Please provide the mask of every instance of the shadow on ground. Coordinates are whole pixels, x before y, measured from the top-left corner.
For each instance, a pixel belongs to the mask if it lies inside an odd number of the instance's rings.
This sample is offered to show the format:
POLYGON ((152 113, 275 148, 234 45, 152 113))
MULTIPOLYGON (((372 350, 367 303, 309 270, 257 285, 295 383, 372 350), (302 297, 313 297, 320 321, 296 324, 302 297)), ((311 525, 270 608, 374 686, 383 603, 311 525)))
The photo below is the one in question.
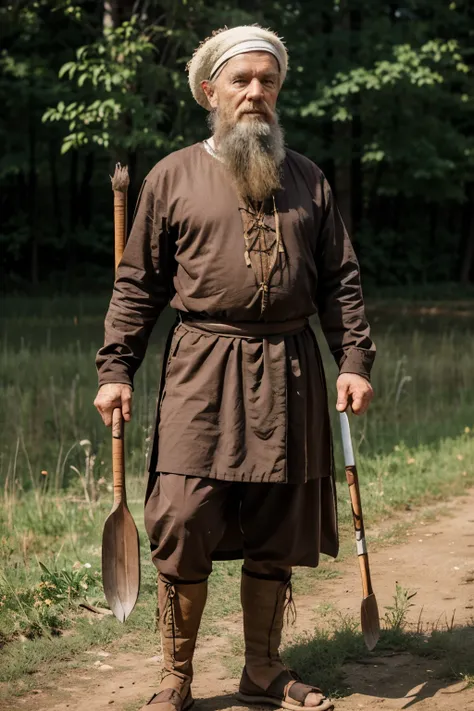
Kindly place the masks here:
POLYGON ((461 627, 450 630, 435 630, 430 634, 412 633, 399 630, 383 630, 377 648, 370 654, 365 647, 362 635, 348 625, 346 629, 338 630, 331 638, 324 632, 301 638, 285 651, 285 661, 300 674, 306 682, 321 686, 328 695, 341 698, 356 694, 377 698, 407 700, 400 708, 408 708, 427 698, 431 698, 444 689, 443 693, 458 693, 474 682, 474 626, 461 627), (464 682, 460 685, 452 686, 455 682, 464 682))

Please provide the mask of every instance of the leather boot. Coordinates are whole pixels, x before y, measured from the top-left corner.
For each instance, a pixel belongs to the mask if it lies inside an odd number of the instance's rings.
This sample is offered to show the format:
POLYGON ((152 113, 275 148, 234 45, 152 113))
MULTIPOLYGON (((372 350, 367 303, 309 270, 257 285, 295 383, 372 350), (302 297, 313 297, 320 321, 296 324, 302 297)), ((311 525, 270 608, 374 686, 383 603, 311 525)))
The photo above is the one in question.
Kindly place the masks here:
POLYGON ((286 581, 265 579, 248 573, 243 569, 241 584, 241 602, 243 610, 243 619, 245 646, 245 663, 247 672, 255 683, 266 688, 281 671, 285 668, 279 654, 287 595, 291 600, 291 583, 289 577, 286 581))
POLYGON ((243 612, 245 647, 245 666, 243 671, 237 698, 248 704, 270 704, 293 711, 298 711, 305 706, 316 711, 329 711, 334 708, 332 702, 324 696, 321 690, 317 687, 303 683, 296 673, 286 668, 281 659, 279 651, 286 608, 294 613, 290 577, 286 581, 266 579, 242 570, 241 597, 243 612))
POLYGON ((193 678, 193 658, 197 636, 207 596, 207 580, 195 583, 172 582, 160 574, 158 578, 158 592, 159 624, 163 656, 163 667, 161 683, 158 691, 143 709, 153 705, 160 706, 159 711, 184 711, 192 705, 191 683, 193 678))

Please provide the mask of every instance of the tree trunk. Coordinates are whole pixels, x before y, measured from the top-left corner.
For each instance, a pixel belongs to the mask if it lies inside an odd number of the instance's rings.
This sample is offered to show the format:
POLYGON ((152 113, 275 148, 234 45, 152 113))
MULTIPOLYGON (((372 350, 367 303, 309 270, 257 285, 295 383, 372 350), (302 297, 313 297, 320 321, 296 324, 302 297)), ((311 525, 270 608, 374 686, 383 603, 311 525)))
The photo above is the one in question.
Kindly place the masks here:
MULTIPOLYGON (((102 24, 104 32, 108 30, 112 30, 119 27, 124 22, 129 20, 134 16, 139 16, 146 14, 148 3, 137 0, 103 0, 103 22, 102 24)), ((126 159, 126 150, 119 146, 112 149, 111 156, 113 163, 111 166, 111 175, 114 171, 114 167, 117 162, 125 163, 126 159)), ((129 135, 132 127, 132 120, 130 115, 124 115, 121 120, 124 136, 129 135)))
POLYGON ((134 11, 137 10, 140 3, 135 0, 104 0, 103 9, 103 29, 110 29, 118 27, 125 21, 130 19, 134 11))
MULTIPOLYGON (((361 97, 359 92, 352 97, 352 133, 351 137, 352 143, 351 177, 351 191, 352 225, 351 236, 354 238, 361 227, 363 216, 364 191, 362 163, 361 159, 362 153, 362 129, 361 106, 361 97)), ((360 10, 356 10, 352 9, 350 13, 351 43, 351 55, 353 62, 358 61, 361 37, 362 17, 360 10)))
POLYGON ((29 127, 28 131, 29 149, 28 195, 28 221, 31 250, 31 261, 30 276, 33 287, 38 284, 39 275, 38 254, 38 230, 35 223, 36 213, 37 172, 36 159, 36 126, 35 122, 36 118, 32 101, 29 101, 29 127))
MULTIPOLYGON (((321 132, 324 149, 324 161, 319 163, 330 185, 335 187, 335 167, 333 155, 333 146, 334 142, 333 129, 333 122, 330 117, 326 117, 321 123, 321 132)), ((321 33, 324 39, 324 45, 327 50, 321 58, 321 69, 325 75, 330 71, 330 67, 333 56, 332 48, 331 35, 333 31, 333 13, 327 10, 329 9, 323 5, 323 9, 320 16, 321 33)))
POLYGON ((73 276, 76 266, 77 251, 76 234, 79 216, 78 201, 78 173, 79 159, 77 150, 70 151, 69 176, 69 210, 68 221, 69 227, 68 234, 65 241, 66 253, 66 271, 68 278, 73 276))
POLYGON ((77 225, 78 217, 78 154, 77 150, 72 150, 70 154, 70 166, 69 189, 69 229, 71 236, 75 233, 77 225))
POLYGON ((116 2, 109 0, 105 0, 104 3, 103 26, 104 30, 107 29, 112 29, 118 25, 116 9, 116 2))
MULTIPOLYGON (((335 168, 335 188, 338 206, 344 222, 349 234, 352 234, 353 225, 352 218, 352 186, 351 171, 352 137, 352 121, 334 122, 334 140, 337 156, 335 168)), ((341 0, 339 7, 338 27, 343 30, 346 36, 344 46, 341 50, 345 54, 347 58, 350 56, 350 14, 347 7, 347 0, 341 0)))
POLYGON ((127 164, 130 178, 130 182, 128 192, 129 197, 128 199, 130 208, 127 213, 127 237, 130 232, 132 224, 131 225, 134 209, 141 185, 141 181, 137 180, 138 174, 138 156, 136 150, 129 150, 127 156, 127 164))
POLYGON ((338 206, 348 233, 352 235, 353 228, 352 215, 352 187, 351 162, 346 158, 347 150, 352 138, 352 127, 350 122, 347 121, 342 123, 338 123, 334 129, 334 138, 336 143, 339 144, 341 153, 343 153, 336 162, 335 169, 335 188, 338 206))
POLYGON ((460 282, 463 284, 469 284, 472 275, 474 277, 474 183, 466 187, 467 199, 464 210, 464 218, 463 222, 465 226, 465 231, 466 237, 464 241, 464 247, 460 272, 460 282))
POLYGON ((80 194, 81 224, 88 229, 90 227, 92 211, 92 196, 91 185, 90 185, 93 175, 95 160, 95 156, 93 152, 88 152, 85 158, 85 166, 81 181, 80 194))
POLYGON ((364 191, 363 182, 363 175, 361 159, 361 153, 362 149, 361 142, 361 122, 360 113, 354 116, 352 123, 352 132, 351 136, 353 148, 353 154, 351 166, 351 195, 352 223, 351 236, 355 237, 362 224, 363 216, 364 191))
POLYGON ((54 141, 49 141, 49 161, 51 180, 52 199, 55 224, 55 233, 58 240, 61 238, 63 228, 62 225, 62 214, 57 167, 57 162, 58 148, 54 141))

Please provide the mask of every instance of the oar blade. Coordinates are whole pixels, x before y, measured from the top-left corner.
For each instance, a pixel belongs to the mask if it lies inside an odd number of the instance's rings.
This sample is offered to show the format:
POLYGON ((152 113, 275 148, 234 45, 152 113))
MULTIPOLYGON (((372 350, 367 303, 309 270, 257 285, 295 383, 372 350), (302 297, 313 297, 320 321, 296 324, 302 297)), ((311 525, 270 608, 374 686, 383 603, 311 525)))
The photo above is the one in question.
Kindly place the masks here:
POLYGON ((361 606, 361 625, 365 643, 370 652, 374 649, 380 637, 380 622, 378 608, 376 598, 374 594, 371 594, 363 599, 361 606))
POLYGON ((140 553, 138 532, 130 512, 124 504, 120 504, 117 508, 111 512, 104 525, 102 544, 102 574, 104 593, 111 610, 119 621, 124 622, 132 611, 138 598, 140 582, 140 553))

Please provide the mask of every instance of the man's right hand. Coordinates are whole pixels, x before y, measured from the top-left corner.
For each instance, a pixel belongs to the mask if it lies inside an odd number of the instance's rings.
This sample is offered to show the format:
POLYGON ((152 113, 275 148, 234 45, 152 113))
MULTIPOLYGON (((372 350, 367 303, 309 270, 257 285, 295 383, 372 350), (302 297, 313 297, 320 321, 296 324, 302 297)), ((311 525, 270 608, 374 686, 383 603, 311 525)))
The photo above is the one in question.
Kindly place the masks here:
POLYGON ((106 426, 111 426, 112 422, 112 413, 115 408, 120 408, 122 412, 123 417, 126 422, 130 421, 132 412, 132 389, 129 385, 120 383, 108 383, 101 386, 94 401, 95 406, 99 412, 106 426))

